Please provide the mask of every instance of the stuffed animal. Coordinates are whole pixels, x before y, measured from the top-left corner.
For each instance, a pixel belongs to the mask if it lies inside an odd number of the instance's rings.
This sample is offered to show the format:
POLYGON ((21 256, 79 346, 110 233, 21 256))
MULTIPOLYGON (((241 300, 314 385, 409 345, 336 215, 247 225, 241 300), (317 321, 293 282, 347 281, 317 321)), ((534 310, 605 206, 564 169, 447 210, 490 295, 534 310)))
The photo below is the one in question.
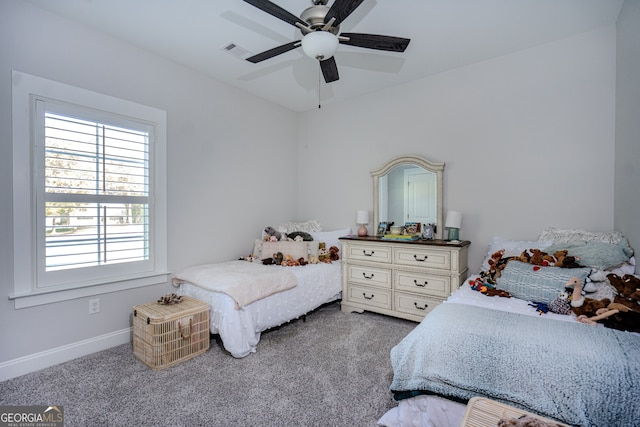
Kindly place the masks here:
POLYGON ((275 238, 276 241, 287 240, 287 235, 274 229, 273 227, 269 226, 264 229, 265 236, 265 240, 275 240, 271 238, 275 238))
POLYGON ((283 266, 299 266, 300 264, 300 262, 294 259, 293 259, 292 255, 288 254, 286 255, 285 255, 281 264, 283 266))
POLYGON ((533 248, 535 249, 530 249, 531 255, 532 253, 531 258, 529 262, 532 264, 540 266, 544 265, 544 257, 549 254, 540 250, 541 249, 533 248))
POLYGON ((283 260, 285 256, 280 252, 275 253, 277 254, 273 254, 273 257, 266 258, 262 260, 263 264, 266 265, 282 265, 283 260))
POLYGON ((336 261, 340 259, 339 254, 339 248, 336 246, 331 246, 329 250, 329 257, 331 261, 336 261))
MULTIPOLYGON (((594 316, 581 315, 577 317, 578 322, 594 325, 601 322, 605 327, 632 332, 640 332, 640 313, 633 311, 624 305, 616 303, 609 303, 604 307, 597 309, 594 316)), ((608 298, 602 301, 604 302, 608 302, 608 298)))
POLYGON ((320 242, 319 244, 318 257, 319 262, 331 262, 329 252, 326 247, 326 243, 324 242, 320 242))
POLYGON ((541 315, 548 312, 549 308, 547 303, 541 302, 532 301, 532 302, 527 305, 534 307, 535 309, 536 307, 536 311, 541 315))
POLYGON ((299 241, 313 241, 313 239, 312 235, 306 232, 300 231, 295 231, 286 235, 288 240, 299 241))
POLYGON ((565 286, 565 288, 572 288, 571 299, 570 303, 571 307, 579 307, 583 305, 586 300, 582 294, 582 283, 579 278, 575 277, 571 277, 565 286))
POLYGON ((621 277, 613 273, 606 276, 612 286, 616 289, 617 293, 613 302, 618 303, 627 307, 632 311, 640 313, 640 278, 633 275, 625 275, 621 277))
POLYGON ((557 314, 568 315, 571 311, 571 305, 569 299, 569 294, 566 292, 561 292, 558 297, 551 302, 548 307, 550 311, 557 314))

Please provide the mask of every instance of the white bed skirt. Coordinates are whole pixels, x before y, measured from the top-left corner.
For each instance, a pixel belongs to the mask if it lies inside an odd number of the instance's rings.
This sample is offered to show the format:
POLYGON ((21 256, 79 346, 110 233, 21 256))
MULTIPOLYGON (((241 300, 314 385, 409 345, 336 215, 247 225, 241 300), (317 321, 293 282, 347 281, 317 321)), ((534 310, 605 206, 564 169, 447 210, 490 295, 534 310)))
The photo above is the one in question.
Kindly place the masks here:
POLYGON ((210 325, 211 333, 220 335, 225 349, 234 357, 241 358, 255 352, 262 332, 297 318, 313 310, 321 305, 341 298, 341 262, 313 264, 296 267, 286 267, 295 274, 298 284, 292 289, 275 294, 254 302, 241 309, 237 309, 234 300, 226 294, 207 290, 190 283, 183 283, 177 293, 206 301, 210 307, 210 325))

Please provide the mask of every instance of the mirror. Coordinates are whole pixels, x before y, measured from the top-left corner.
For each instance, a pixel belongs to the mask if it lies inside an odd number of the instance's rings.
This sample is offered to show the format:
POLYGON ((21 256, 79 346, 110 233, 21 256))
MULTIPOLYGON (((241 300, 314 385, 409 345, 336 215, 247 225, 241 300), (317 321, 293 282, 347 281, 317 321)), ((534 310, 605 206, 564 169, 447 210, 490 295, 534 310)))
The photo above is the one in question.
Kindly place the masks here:
POLYGON ((373 179, 374 195, 374 234, 377 234, 377 229, 380 222, 393 222, 397 225, 403 225, 408 222, 419 222, 423 224, 436 224, 435 239, 442 239, 444 226, 443 219, 443 177, 444 163, 433 163, 419 156, 408 155, 395 158, 379 168, 371 171, 373 179))

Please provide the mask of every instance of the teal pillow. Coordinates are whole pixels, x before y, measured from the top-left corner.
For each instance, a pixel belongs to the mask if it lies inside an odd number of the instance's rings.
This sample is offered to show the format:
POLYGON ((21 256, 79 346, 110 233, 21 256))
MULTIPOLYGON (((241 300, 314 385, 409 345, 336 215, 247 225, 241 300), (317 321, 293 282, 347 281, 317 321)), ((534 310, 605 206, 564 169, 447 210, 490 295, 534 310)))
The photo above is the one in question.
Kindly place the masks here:
POLYGON ((497 288, 509 292, 513 297, 529 301, 549 303, 558 297, 559 293, 564 291, 566 284, 572 277, 576 277, 584 284, 591 272, 591 268, 574 268, 546 267, 525 263, 519 261, 511 260, 507 264, 497 281, 497 288))
POLYGON ((633 254, 633 249, 628 246, 626 238, 620 244, 612 244, 594 241, 578 241, 555 244, 544 249, 545 252, 552 254, 558 251, 567 249, 568 255, 579 257, 578 264, 595 268, 601 270, 606 270, 620 265, 629 261, 629 259, 633 254))

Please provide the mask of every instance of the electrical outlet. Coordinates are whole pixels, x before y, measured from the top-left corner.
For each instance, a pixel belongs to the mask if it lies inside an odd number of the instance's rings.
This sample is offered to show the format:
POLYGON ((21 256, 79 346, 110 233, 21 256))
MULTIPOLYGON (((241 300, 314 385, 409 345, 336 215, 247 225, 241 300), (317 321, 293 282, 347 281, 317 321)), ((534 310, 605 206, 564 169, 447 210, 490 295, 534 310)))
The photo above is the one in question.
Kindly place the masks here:
POLYGON ((98 298, 94 299, 89 300, 89 314, 95 314, 100 312, 100 299, 98 298))

